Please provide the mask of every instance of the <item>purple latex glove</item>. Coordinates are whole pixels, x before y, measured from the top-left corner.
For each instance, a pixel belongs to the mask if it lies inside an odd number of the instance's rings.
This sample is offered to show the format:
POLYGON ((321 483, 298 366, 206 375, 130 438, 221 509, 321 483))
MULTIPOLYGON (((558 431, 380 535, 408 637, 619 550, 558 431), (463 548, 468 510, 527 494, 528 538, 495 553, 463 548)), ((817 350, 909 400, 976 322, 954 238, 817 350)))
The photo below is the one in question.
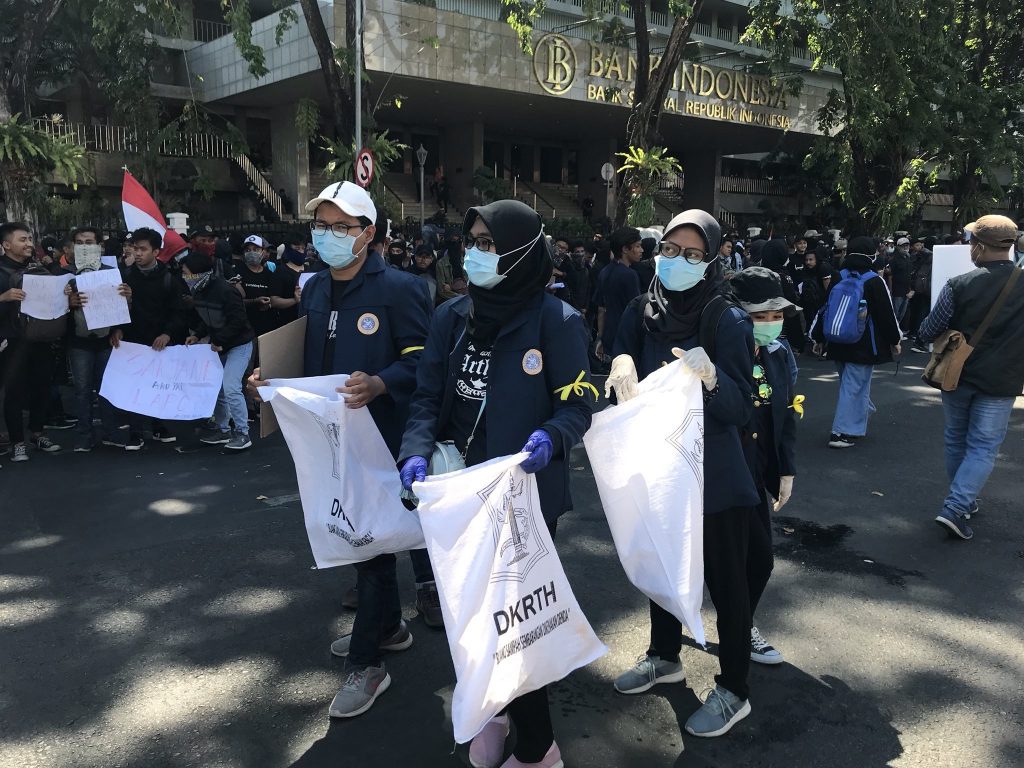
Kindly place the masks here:
POLYGON ((412 456, 405 461, 401 468, 400 473, 401 481, 403 486, 406 490, 412 491, 412 483, 425 480, 428 464, 427 459, 421 456, 412 456))
POLYGON ((533 474, 543 469, 550 463, 553 453, 553 444, 550 436, 545 430, 541 429, 533 432, 529 437, 521 452, 530 453, 528 458, 524 460, 520 466, 526 473, 533 474))

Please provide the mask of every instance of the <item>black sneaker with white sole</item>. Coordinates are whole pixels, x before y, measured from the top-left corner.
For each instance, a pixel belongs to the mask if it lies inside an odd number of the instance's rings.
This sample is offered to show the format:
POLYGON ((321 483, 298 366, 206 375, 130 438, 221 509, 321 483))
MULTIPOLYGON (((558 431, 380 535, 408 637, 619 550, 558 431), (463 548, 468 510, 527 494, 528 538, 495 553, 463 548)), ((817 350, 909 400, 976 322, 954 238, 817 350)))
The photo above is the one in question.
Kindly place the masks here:
POLYGON ((253 445, 247 433, 233 432, 229 440, 224 445, 224 449, 239 451, 250 448, 253 445))
POLYGON ((841 449, 854 447, 855 443, 854 439, 852 437, 842 434, 832 433, 828 443, 828 447, 836 449, 841 449))

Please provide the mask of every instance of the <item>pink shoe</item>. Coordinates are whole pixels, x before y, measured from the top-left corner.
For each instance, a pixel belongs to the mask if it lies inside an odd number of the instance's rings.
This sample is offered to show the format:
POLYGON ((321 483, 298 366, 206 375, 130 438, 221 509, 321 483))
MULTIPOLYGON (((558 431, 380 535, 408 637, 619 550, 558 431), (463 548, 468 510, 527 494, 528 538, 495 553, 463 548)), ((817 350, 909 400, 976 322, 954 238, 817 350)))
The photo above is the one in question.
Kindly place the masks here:
POLYGON ((563 768, 564 764, 561 758, 560 751, 556 743, 553 742, 548 751, 540 762, 532 763, 524 763, 512 756, 500 767, 503 768, 528 768, 532 767, 541 768, 563 768))
POLYGON ((509 719, 507 715, 503 715, 491 719, 480 733, 471 742, 469 752, 470 764, 476 768, 497 768, 504 753, 505 742, 510 730, 509 719))

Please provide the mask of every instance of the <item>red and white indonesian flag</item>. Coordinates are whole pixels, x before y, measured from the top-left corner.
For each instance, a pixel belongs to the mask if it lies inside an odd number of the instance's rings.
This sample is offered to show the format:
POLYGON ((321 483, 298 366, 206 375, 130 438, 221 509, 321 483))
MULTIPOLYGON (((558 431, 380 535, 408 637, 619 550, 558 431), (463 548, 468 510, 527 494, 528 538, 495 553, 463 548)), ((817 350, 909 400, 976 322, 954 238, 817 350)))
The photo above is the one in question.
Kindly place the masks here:
POLYGON ((163 247, 158 257, 161 262, 166 262, 186 247, 186 243, 177 232, 169 229, 163 216, 154 200, 144 188, 126 169, 123 177, 122 202, 123 213, 127 230, 131 232, 143 227, 152 229, 159 233, 164 240, 163 247))

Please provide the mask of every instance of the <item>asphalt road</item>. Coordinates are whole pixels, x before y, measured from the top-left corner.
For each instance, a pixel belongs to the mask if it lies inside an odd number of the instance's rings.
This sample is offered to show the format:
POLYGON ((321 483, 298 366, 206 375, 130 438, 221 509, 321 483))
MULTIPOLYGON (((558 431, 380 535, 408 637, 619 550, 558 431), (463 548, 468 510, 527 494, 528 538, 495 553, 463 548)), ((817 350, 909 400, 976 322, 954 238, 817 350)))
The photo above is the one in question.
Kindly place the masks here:
MULTIPOLYGON (((394 682, 369 713, 351 721, 330 722, 326 709, 341 680, 342 663, 329 655, 329 642, 350 628, 353 615, 338 608, 339 596, 355 581, 352 569, 312 570, 290 458, 279 435, 238 455, 200 446, 182 429, 179 446, 149 445, 137 455, 110 451, 40 456, 0 469, 0 766, 15 768, 216 767, 466 766, 465 748, 454 749, 448 714, 454 678, 445 638, 415 618, 409 558, 399 558, 403 601, 416 643, 387 661, 394 682)), ((805 362, 799 390, 808 396, 799 432, 799 473, 793 500, 775 523, 776 566, 757 623, 789 663, 752 670, 752 715, 726 737, 706 742, 680 733, 715 672, 713 607, 705 606, 710 649, 684 648, 687 682, 635 697, 617 695, 610 683, 647 648, 647 601, 628 584, 619 565, 583 452, 573 456, 577 511, 562 519, 557 546, 582 608, 611 653, 551 688, 556 734, 567 766, 1008 767, 1024 765, 1024 536, 1020 525, 1024 488, 1024 413, 1017 411, 970 543, 949 540, 932 521, 944 494, 939 397, 919 383, 920 368, 881 369, 874 378, 876 414, 869 438, 850 451, 825 448, 835 397, 835 375, 825 362, 805 362)))

